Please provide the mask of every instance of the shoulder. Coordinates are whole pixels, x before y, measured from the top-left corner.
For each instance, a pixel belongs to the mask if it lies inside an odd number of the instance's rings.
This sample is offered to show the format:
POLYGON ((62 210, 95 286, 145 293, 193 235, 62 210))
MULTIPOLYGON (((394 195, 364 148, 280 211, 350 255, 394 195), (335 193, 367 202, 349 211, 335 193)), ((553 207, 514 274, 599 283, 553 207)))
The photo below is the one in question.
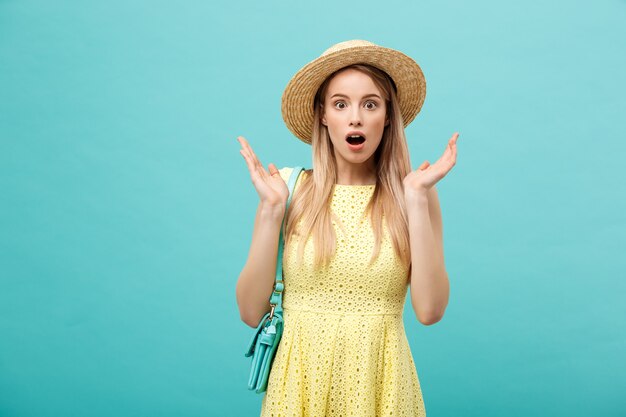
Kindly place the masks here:
MULTIPOLYGON (((287 185, 289 180, 289 179, 294 169, 294 167, 282 167, 284 168, 279 168, 279 171, 280 175, 287 185)), ((302 179, 308 175, 313 170, 308 170, 304 169, 298 178, 297 182, 296 183, 296 189, 302 181, 302 179)))
POLYGON ((284 168, 280 168, 279 171, 280 175, 285 182, 286 184, 293 170, 293 167, 282 167, 284 168))

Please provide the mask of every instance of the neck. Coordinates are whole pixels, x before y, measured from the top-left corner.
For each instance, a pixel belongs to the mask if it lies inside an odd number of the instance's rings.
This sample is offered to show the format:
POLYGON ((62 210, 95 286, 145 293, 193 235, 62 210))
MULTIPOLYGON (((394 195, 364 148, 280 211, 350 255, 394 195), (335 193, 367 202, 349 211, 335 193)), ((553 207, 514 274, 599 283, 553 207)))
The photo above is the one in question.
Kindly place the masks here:
POLYGON ((375 166, 374 165, 373 157, 364 163, 351 163, 344 160, 337 160, 337 184, 342 185, 368 185, 375 184, 377 179, 375 166))

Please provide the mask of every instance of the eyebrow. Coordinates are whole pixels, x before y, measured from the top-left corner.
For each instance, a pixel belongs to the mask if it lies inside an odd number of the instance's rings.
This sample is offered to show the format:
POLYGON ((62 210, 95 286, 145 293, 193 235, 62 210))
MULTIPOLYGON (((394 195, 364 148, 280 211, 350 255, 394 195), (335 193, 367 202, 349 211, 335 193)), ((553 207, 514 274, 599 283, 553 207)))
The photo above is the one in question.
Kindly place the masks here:
MULTIPOLYGON (((368 94, 362 97, 364 98, 373 97, 377 97, 375 98, 381 99, 381 97, 379 95, 375 94, 371 93, 373 94, 368 94)), ((343 94, 338 93, 331 96, 331 99, 335 97, 340 97, 349 98, 348 96, 343 94)))

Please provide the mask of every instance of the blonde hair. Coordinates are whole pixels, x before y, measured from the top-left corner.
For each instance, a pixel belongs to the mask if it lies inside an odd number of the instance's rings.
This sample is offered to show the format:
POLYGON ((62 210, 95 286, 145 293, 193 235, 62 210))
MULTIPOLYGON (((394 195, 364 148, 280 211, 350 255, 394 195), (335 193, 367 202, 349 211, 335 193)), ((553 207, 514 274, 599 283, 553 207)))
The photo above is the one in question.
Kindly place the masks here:
POLYGON ((370 266, 379 255, 383 236, 383 216, 396 254, 405 265, 410 265, 410 257, 408 225, 403 188, 403 179, 410 172, 411 167, 402 118, 393 81, 384 71, 366 64, 355 64, 340 69, 329 76, 319 88, 314 101, 314 120, 312 137, 313 169, 306 170, 289 207, 286 219, 285 242, 289 242, 300 220, 302 220, 302 229, 297 232, 302 237, 298 249, 298 258, 301 263, 307 236, 313 236, 315 251, 314 263, 316 267, 326 268, 335 254, 336 246, 336 236, 330 220, 335 216, 331 212, 330 205, 337 177, 337 166, 333 146, 328 133, 328 128, 321 123, 325 96, 331 79, 340 72, 350 68, 368 74, 382 94, 385 101, 389 123, 384 129, 382 139, 374 155, 377 180, 372 197, 365 209, 365 215, 369 215, 375 238, 375 243, 370 262, 370 266))

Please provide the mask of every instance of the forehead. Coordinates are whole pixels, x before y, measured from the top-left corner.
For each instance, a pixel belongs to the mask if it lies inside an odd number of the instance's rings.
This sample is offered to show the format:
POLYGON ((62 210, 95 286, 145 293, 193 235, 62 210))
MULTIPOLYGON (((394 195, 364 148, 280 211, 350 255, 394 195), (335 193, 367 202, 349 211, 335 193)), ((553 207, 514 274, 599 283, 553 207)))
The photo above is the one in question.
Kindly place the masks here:
POLYGON ((328 96, 338 93, 345 94, 349 96, 354 95, 376 94, 381 95, 381 93, 369 75, 354 69, 347 69, 335 75, 328 85, 328 96))

